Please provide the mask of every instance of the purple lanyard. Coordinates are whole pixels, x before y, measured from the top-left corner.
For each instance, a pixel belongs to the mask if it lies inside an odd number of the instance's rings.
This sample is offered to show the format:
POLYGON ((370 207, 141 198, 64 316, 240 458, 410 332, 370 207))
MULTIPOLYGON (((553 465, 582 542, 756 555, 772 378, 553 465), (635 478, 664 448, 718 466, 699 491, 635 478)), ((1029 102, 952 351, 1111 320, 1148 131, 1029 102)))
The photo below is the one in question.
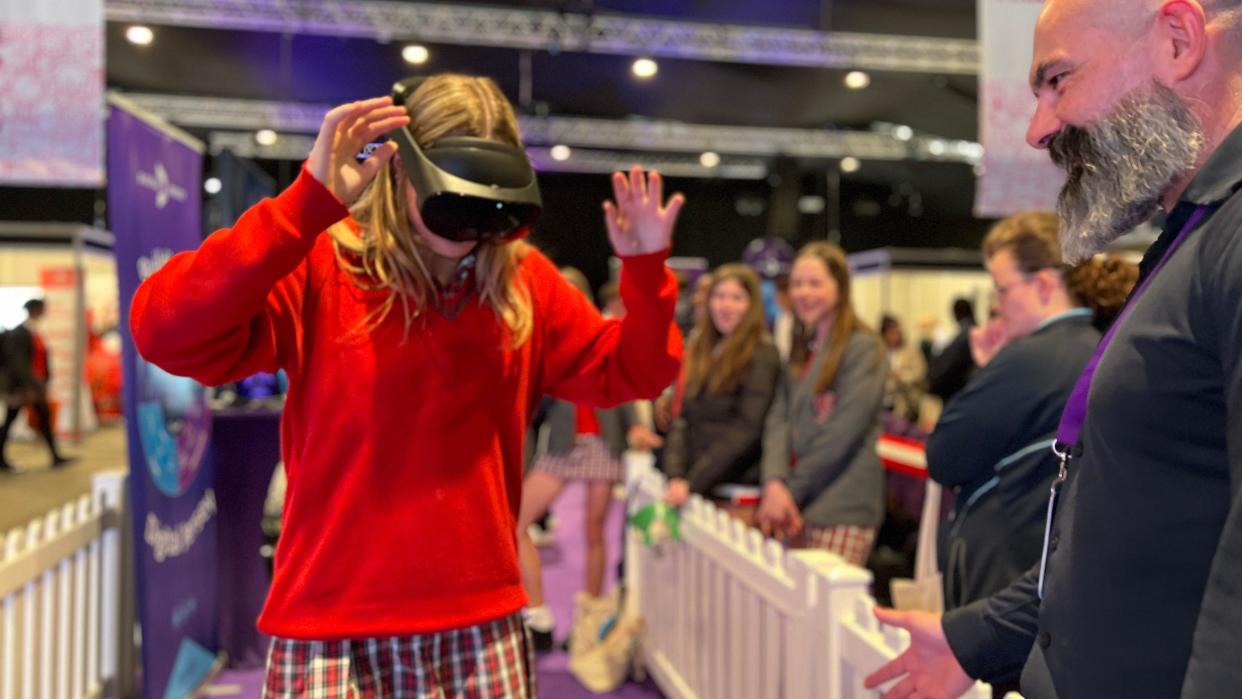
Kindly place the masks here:
POLYGON ((1195 226, 1204 218, 1208 211, 1208 207, 1199 205, 1192 214, 1156 265, 1130 297, 1125 306, 1103 338, 1076 383, 1068 399, 1058 427, 1054 450, 1062 459, 1069 455, 1069 450, 1079 446, 1080 433, 1086 414, 1089 389, 1098 364, 1107 347, 1138 298, 1195 226))
POLYGON ((1205 217, 1209 209, 1202 205, 1197 207, 1155 266, 1131 295, 1125 306, 1101 341, 1073 388, 1062 415, 1053 449, 1060 461, 1059 472, 1050 489, 1050 497, 1047 509, 1043 551, 1041 556, 1037 591, 1039 598, 1043 599, 1052 528, 1059 492, 1067 477, 1069 461, 1077 456, 1081 428, 1085 419, 1089 390, 1095 371, 1104 352, 1136 301, 1193 228, 1205 217))

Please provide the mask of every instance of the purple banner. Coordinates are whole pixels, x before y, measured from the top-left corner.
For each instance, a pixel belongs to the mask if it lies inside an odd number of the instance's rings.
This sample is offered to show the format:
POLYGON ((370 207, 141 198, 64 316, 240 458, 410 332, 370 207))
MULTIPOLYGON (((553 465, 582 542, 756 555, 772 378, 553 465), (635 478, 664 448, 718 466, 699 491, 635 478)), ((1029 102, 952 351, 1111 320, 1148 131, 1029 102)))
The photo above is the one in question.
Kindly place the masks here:
POLYGON ((142 627, 143 697, 184 697, 208 672, 218 641, 218 622, 216 502, 209 451, 211 418, 205 389, 194 381, 169 374, 139 358, 128 335, 130 302, 139 284, 177 252, 196 248, 200 242, 202 157, 200 146, 160 125, 113 104, 108 118, 108 205, 118 273, 121 325, 127 335, 123 353, 125 406, 130 460, 130 501, 133 514, 138 605, 142 627))

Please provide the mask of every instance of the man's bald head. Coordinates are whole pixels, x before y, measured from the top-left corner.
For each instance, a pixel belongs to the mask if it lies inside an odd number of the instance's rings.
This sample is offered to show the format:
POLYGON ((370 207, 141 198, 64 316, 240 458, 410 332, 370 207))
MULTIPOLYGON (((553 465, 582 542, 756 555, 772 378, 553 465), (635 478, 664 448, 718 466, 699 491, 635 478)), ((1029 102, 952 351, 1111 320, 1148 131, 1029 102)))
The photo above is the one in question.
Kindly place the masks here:
POLYGON ((1036 31, 1031 80, 1038 104, 1026 137, 1033 146, 1049 149, 1053 159, 1068 175, 1057 206, 1062 218, 1067 260, 1088 256, 1154 214, 1161 204, 1170 206, 1200 164, 1231 127, 1232 111, 1225 89, 1236 73, 1232 33, 1223 31, 1224 25, 1238 13, 1242 0, 1104 0, 1049 0, 1043 8, 1036 31))
MULTIPOLYGON (((1040 26, 1065 21, 1072 22, 1080 26, 1102 28, 1119 37, 1132 39, 1150 29, 1158 10, 1170 0, 1047 0, 1040 15, 1040 26)), ((1242 27, 1242 0, 1188 0, 1203 9, 1206 21, 1229 31, 1242 27)))

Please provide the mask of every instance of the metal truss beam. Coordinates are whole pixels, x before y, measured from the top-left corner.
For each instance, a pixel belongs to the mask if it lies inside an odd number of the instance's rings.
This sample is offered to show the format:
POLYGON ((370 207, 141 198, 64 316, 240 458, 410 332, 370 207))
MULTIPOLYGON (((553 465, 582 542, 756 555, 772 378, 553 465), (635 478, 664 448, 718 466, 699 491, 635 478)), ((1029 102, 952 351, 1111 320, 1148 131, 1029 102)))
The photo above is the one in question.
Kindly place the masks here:
MULTIPOLYGON (((914 136, 905 141, 890 132, 799 129, 705 125, 656 120, 521 116, 519 120, 524 141, 531 146, 567 145, 573 148, 634 151, 646 153, 698 153, 711 150, 723 156, 829 158, 852 157, 869 160, 913 160, 979 164, 983 148, 976 142, 914 136)), ((226 131, 269 129, 286 133, 316 133, 329 105, 286 103, 144 93, 124 93, 129 100, 181 127, 226 131)))
MULTIPOLYGON (((719 165, 709 168, 702 165, 696 156, 686 156, 593 150, 576 148, 565 161, 554 159, 548 147, 528 147, 527 152, 535 169, 541 172, 586 173, 604 174, 627 169, 637 163, 648 169, 655 169, 671 177, 713 178, 757 180, 765 178, 768 171, 763 159, 723 156, 719 165)), ((208 136, 209 150, 214 154, 228 149, 240 157, 280 160, 304 160, 313 144, 313 137, 301 134, 282 134, 274 144, 265 146, 256 142, 251 132, 211 131, 208 136)))
POLYGON ((509 7, 396 2, 381 0, 106 0, 105 11, 109 21, 206 28, 370 38, 381 41, 413 40, 460 45, 676 58, 737 63, 973 75, 979 70, 979 42, 972 40, 731 25, 609 14, 584 14, 509 7))

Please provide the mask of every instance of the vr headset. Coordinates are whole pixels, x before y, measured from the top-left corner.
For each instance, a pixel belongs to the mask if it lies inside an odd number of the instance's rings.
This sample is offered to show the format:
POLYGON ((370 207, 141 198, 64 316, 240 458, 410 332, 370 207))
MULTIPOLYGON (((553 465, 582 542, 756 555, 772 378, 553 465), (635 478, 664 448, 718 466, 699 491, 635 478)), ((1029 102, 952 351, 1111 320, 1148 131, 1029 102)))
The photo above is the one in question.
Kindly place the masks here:
MULTIPOLYGON (((542 202, 535 174, 524 151, 511 145, 477 137, 448 137, 435 142, 423 149, 416 142, 409 125, 390 131, 386 136, 398 144, 398 153, 407 175, 416 190, 418 207, 424 224, 437 235, 455 241, 513 240, 525 236, 542 211, 542 202)), ((425 78, 415 77, 396 82, 391 97, 394 104, 403 106, 425 78)))

